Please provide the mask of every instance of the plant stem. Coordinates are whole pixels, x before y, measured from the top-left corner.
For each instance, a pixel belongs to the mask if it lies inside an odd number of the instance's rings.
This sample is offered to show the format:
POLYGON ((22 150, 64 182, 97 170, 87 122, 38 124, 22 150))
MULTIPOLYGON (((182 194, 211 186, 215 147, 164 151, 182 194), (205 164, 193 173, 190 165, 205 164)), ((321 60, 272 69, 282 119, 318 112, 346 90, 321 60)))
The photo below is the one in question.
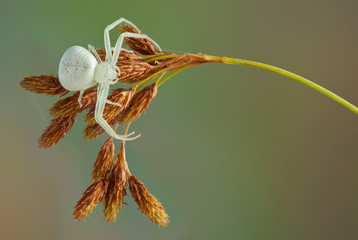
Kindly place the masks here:
POLYGON ((167 80, 171 77, 178 73, 187 68, 192 67, 191 65, 187 65, 189 66, 185 66, 181 68, 176 70, 169 74, 163 79, 159 82, 158 80, 158 84, 157 86, 159 87, 161 85, 167 80))
POLYGON ((155 73, 144 79, 140 81, 134 85, 132 86, 137 88, 137 92, 139 88, 140 89, 145 85, 152 80, 158 75, 159 75, 159 74, 164 72, 165 73, 168 68, 164 68, 166 69, 163 69, 155 73))
POLYGON ((293 79, 308 86, 313 89, 323 94, 344 106, 353 112, 358 114, 358 108, 349 102, 342 98, 336 94, 321 86, 305 78, 293 73, 283 69, 263 63, 247 60, 230 58, 205 55, 205 56, 208 61, 221 62, 227 64, 235 64, 255 67, 271 71, 285 76, 293 79))
MULTIPOLYGON (((126 174, 126 178, 127 177, 131 176, 131 174, 129 170, 128 164, 125 157, 124 156, 124 166, 123 166, 125 170, 126 174)), ((124 134, 125 135, 127 135, 129 128, 131 124, 132 123, 128 123, 125 129, 124 134)), ((125 151, 124 144, 125 146, 125 142, 123 139, 121 143, 121 149, 123 146, 123 150, 122 148, 121 150, 125 151)), ((124 155, 125 156, 125 152, 123 153, 124 155)))

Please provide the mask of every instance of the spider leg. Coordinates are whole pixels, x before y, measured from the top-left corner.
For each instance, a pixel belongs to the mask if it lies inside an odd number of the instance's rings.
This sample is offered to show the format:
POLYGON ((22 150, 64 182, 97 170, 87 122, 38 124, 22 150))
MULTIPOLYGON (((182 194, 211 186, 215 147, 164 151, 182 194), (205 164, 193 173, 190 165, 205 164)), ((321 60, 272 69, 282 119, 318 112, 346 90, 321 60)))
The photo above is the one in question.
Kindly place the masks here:
POLYGON ((85 89, 84 89, 80 90, 80 91, 78 99, 78 102, 80 106, 81 109, 82 107, 81 99, 83 95, 85 89))
POLYGON ((118 59, 120 53, 124 38, 126 37, 135 38, 143 38, 147 39, 155 45, 158 50, 161 51, 161 49, 157 43, 145 34, 141 34, 135 33, 125 32, 121 34, 117 40, 114 50, 111 62, 110 64, 113 65, 115 65, 118 59))
POLYGON ((111 24, 106 27, 104 33, 104 39, 106 54, 106 60, 108 63, 111 58, 112 60, 112 55, 111 48, 109 32, 111 30, 122 23, 128 23, 126 24, 130 25, 139 31, 139 30, 133 23, 129 21, 124 18, 120 18, 111 24))
POLYGON ((102 61, 94 47, 95 46, 93 46, 90 44, 88 45, 88 49, 91 53, 92 51, 92 53, 96 58, 98 62, 99 63, 103 62, 102 61))
POLYGON ((109 83, 100 83, 98 87, 97 94, 97 102, 95 108, 95 119, 98 124, 111 136, 116 139, 123 140, 133 140, 141 136, 139 135, 138 135, 134 137, 128 137, 134 134, 134 132, 131 133, 126 135, 117 135, 115 132, 108 123, 104 120, 103 115, 104 108, 106 103, 109 89, 109 83))

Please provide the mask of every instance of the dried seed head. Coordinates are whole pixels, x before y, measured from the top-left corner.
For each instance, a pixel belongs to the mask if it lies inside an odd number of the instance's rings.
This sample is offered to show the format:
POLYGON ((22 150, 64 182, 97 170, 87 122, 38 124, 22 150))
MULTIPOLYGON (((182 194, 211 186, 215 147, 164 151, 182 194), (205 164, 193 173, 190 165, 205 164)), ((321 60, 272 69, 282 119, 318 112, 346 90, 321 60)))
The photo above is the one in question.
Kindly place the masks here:
POLYGON ((119 122, 122 124, 127 124, 131 122, 141 115, 143 111, 145 111, 152 99, 156 96, 157 92, 157 84, 156 82, 152 84, 148 86, 147 86, 135 94, 131 100, 128 107, 122 112, 119 118, 119 122))
POLYGON ((97 157, 93 167, 92 174, 92 178, 93 180, 106 177, 107 176, 114 158, 115 151, 115 147, 113 143, 113 139, 111 136, 104 144, 100 150, 97 157))
POLYGON ((80 200, 78 201, 73 214, 75 219, 77 220, 84 219, 93 211, 97 204, 98 204, 102 201, 106 191, 108 185, 108 181, 105 179, 98 179, 93 182, 86 190, 80 200))
MULTIPOLYGON (((103 114, 103 118, 107 121, 109 125, 114 125, 118 120, 120 114, 128 105, 133 96, 136 89, 137 88, 133 87, 129 89, 119 89, 113 90, 111 95, 107 99, 111 101, 122 105, 122 107, 111 104, 106 104, 104 110, 103 114)), ((96 137, 105 132, 101 126, 96 122, 94 116, 95 108, 91 107, 85 117, 85 122, 87 125, 84 131, 84 139, 92 139, 96 137)))
POLYGON ((39 137, 38 143, 40 148, 48 148, 57 143, 65 136, 72 127, 76 118, 76 114, 72 114, 68 116, 63 116, 56 118, 53 119, 50 124, 44 131, 40 138, 39 137))
POLYGON ((204 54, 179 54, 177 57, 173 58, 164 59, 151 63, 155 65, 152 70, 151 72, 152 74, 161 70, 166 69, 167 72, 177 70, 181 68, 189 66, 193 67, 198 65, 205 64, 212 62, 213 61, 208 61, 204 54))
POLYGON ((129 83, 134 83, 139 81, 143 79, 148 76, 148 74, 151 70, 153 67, 149 64, 145 62, 134 61, 132 60, 129 60, 125 61, 121 61, 117 62, 117 65, 120 69, 121 74, 120 75, 119 81, 129 83))
POLYGON ((25 79, 20 82, 20 86, 24 88, 29 91, 36 93, 50 95, 57 95, 61 96, 66 95, 69 91, 62 87, 62 86, 59 81, 58 77, 56 77, 51 74, 50 75, 46 75, 34 76, 23 78, 25 79))
POLYGON ((124 142, 122 142, 121 147, 119 153, 114 162, 112 170, 110 174, 108 190, 105 196, 104 203, 104 208, 103 213, 106 218, 108 222, 113 222, 117 218, 119 211, 122 207, 123 199, 127 194, 126 189, 126 183, 127 181, 125 169, 126 160, 125 159, 125 151, 124 142))
POLYGON ((164 226, 168 225, 169 221, 169 217, 166 213, 165 210, 159 201, 151 194, 148 191, 144 184, 135 177, 131 175, 128 179, 131 194, 137 204, 139 209, 143 213, 154 223, 160 226, 164 226))
MULTIPOLYGON (((125 38, 124 41, 128 47, 137 52, 144 55, 152 55, 156 53, 157 51, 155 47, 153 45, 148 39, 138 38, 125 38)), ((135 33, 142 34, 142 32, 138 30, 131 26, 126 25, 124 26, 120 26, 119 31, 122 33, 126 32, 130 32, 135 33)))
MULTIPOLYGON (((119 55, 118 61, 117 63, 117 67, 119 61, 141 61, 142 59, 143 58, 134 52, 130 51, 122 50, 119 55)), ((106 52, 105 49, 96 49, 97 52, 102 61, 105 61, 106 52)), ((113 51, 112 52, 113 54, 113 51)))
POLYGON ((97 98, 97 87, 93 87, 84 91, 84 93, 81 99, 82 107, 80 107, 78 100, 79 95, 79 91, 71 96, 67 97, 56 102, 53 107, 49 110, 50 114, 55 117, 66 116, 68 116, 75 113, 79 113, 91 106, 95 105, 97 98))

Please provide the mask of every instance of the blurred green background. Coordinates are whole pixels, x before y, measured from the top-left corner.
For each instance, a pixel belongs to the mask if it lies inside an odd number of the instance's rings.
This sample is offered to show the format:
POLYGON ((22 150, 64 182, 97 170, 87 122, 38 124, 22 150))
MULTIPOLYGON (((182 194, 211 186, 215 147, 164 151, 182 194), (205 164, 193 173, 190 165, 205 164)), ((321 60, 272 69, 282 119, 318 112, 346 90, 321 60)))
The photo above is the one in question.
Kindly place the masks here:
MULTIPOLYGON (((105 135, 90 142, 82 139, 83 122, 81 115, 70 133, 58 144, 47 150, 37 149, 37 139, 47 125, 32 95, 19 87, 18 82, 25 76, 56 73, 61 56, 68 47, 75 45, 103 47, 103 29, 121 16, 131 20, 145 33, 157 41, 165 51, 187 52, 244 58, 272 64, 305 76, 335 92, 353 103, 358 104, 358 70, 357 66, 358 46, 358 2, 350 0, 303 0, 299 1, 273 0, 240 1, 236 0, 207 1, 203 0, 159 1, 5 1, 0 2, 1 61, 0 68, 2 76, 1 97, 1 158, 0 239, 70 240, 75 239, 321 239, 358 239, 358 117, 332 100, 295 81, 273 73, 248 67, 216 64, 201 66, 182 72, 163 85, 145 114, 132 125, 132 130, 142 134, 141 138, 127 144, 127 159, 131 170, 163 204, 171 218, 170 226, 160 229, 138 211, 132 199, 128 197, 118 220, 113 224, 105 223, 100 205, 85 221, 77 222, 72 217, 73 208, 89 184, 91 167, 102 144, 106 139, 105 135)), ((47 122, 51 120, 46 110, 56 101, 56 97, 35 95, 47 122)))

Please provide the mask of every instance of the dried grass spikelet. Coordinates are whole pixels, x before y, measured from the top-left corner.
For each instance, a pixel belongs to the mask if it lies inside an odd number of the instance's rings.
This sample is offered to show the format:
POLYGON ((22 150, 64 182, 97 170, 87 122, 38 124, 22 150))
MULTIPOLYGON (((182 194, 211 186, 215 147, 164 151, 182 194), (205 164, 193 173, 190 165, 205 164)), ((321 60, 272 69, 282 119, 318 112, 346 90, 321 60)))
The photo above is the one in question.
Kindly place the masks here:
POLYGON ((156 96, 157 92, 157 84, 155 81, 154 83, 150 85, 145 87, 134 95, 130 102, 128 107, 122 112, 119 118, 119 123, 123 124, 127 124, 131 122, 141 115, 143 111, 145 111, 149 105, 152 99, 156 96))
POLYGON ((92 174, 92 178, 93 180, 105 177, 108 175, 111 165, 114 159, 115 152, 115 148, 112 137, 110 137, 104 144, 102 147, 99 151, 95 162, 93 167, 92 174))
MULTIPOLYGON (((104 110, 103 114, 103 118, 107 121, 109 125, 114 125, 118 121, 120 114, 128 105, 134 94, 136 90, 136 86, 129 89, 120 88, 112 91, 112 94, 107 99, 111 101, 122 105, 122 107, 117 106, 112 104, 106 104, 104 110)), ((94 116, 95 108, 91 107, 85 117, 85 122, 87 125, 84 131, 84 138, 89 140, 94 138, 100 135, 105 132, 103 128, 96 122, 94 116)))
MULTIPOLYGON (((142 59, 143 58, 134 52, 130 51, 122 50, 120 53, 117 61, 141 61, 142 59)), ((105 49, 96 49, 96 51, 103 62, 105 59, 106 53, 105 49)), ((112 52, 113 54, 113 51, 112 52)))
POLYGON ((85 90, 81 99, 82 106, 81 108, 78 101, 79 93, 80 92, 77 92, 71 96, 67 97, 56 102, 53 107, 49 110, 50 114, 55 117, 66 116, 68 116, 75 113, 79 113, 91 106, 95 105, 97 98, 97 86, 85 90))
POLYGON ((105 195, 107 187, 108 187, 108 180, 104 179, 97 179, 88 187, 81 198, 77 203, 73 214, 75 220, 85 219, 94 209, 103 199, 105 195))
POLYGON ((153 67, 149 64, 145 62, 134 61, 132 60, 128 60, 126 61, 121 61, 117 62, 117 65, 120 69, 121 73, 119 79, 119 81, 127 83, 135 83, 143 79, 148 76, 148 75, 151 71, 153 67))
POLYGON ((48 148, 57 143, 65 136, 72 127, 76 118, 76 113, 67 116, 63 116, 56 118, 53 119, 48 127, 46 128, 41 136, 38 141, 38 146, 41 148, 48 148))
POLYGON ((57 95, 61 96, 66 95, 69 91, 62 87, 62 86, 59 81, 58 77, 56 77, 51 74, 49 75, 32 76, 24 78, 20 83, 20 86, 31 92, 42 94, 51 95, 57 95))
MULTIPOLYGON (((155 47, 153 45, 148 39, 140 38, 125 38, 124 41, 128 47, 137 52, 144 55, 152 55, 156 53, 157 51, 155 47)), ((142 32, 138 30, 131 26, 125 25, 124 26, 120 26, 119 30, 121 33, 128 32, 142 34, 142 32)))
POLYGON ((186 66, 190 66, 193 67, 199 65, 210 63, 213 63, 213 61, 208 61, 205 55, 198 53, 200 54, 181 54, 174 58, 163 59, 158 61, 158 62, 152 70, 152 74, 153 73, 157 72, 165 68, 167 72, 176 70, 186 66))
POLYGON ((84 92, 81 101, 83 105, 81 109, 79 105, 78 100, 79 93, 78 92, 73 95, 60 100, 55 103, 53 107, 49 110, 50 114, 55 117, 51 122, 49 126, 45 129, 38 141, 40 148, 48 148, 57 143, 70 131, 77 117, 77 114, 81 112, 85 109, 95 104, 97 97, 97 87, 92 87, 84 92))
POLYGON ((104 198, 104 208, 103 213, 106 218, 107 222, 113 222, 117 218, 119 211, 122 207, 123 199, 127 194, 126 189, 126 185, 127 181, 125 168, 126 170, 125 150, 124 141, 122 141, 120 150, 115 160, 110 174, 109 175, 109 182, 108 189, 104 198))
POLYGON ((160 226, 165 226, 169 224, 169 217, 166 213, 165 210, 159 201, 151 194, 149 192, 142 182, 133 176, 128 177, 130 191, 132 196, 137 204, 140 211, 146 215, 152 222, 160 226))

